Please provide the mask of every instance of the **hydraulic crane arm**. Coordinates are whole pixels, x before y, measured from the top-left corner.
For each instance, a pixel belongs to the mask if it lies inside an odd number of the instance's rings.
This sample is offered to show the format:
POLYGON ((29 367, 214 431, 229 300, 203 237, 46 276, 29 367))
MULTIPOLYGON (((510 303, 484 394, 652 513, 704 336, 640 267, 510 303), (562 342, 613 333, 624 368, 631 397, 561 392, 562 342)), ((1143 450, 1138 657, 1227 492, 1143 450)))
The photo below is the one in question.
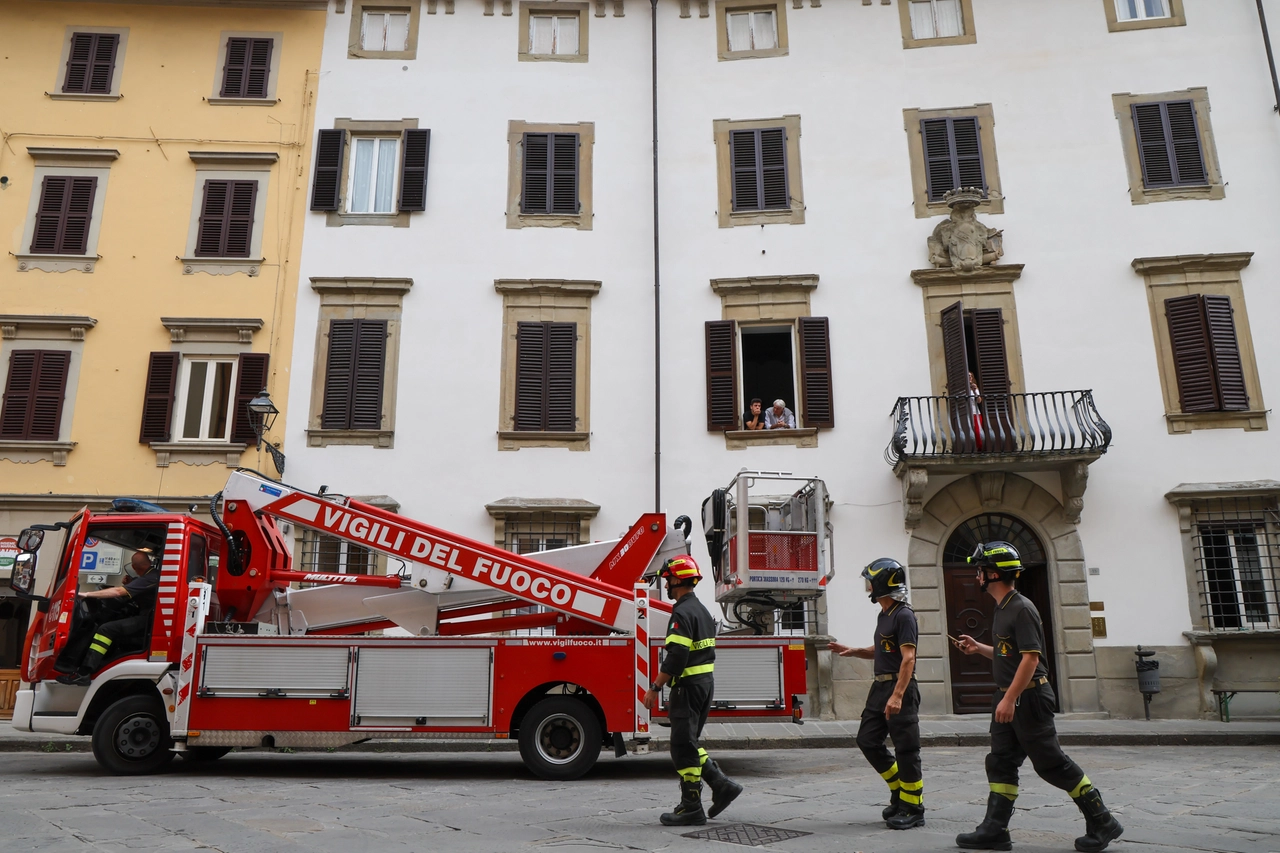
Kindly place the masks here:
MULTIPOLYGON (((374 550, 439 569, 498 590, 532 604, 538 604, 605 628, 629 632, 634 629, 635 607, 632 591, 463 537, 349 498, 327 499, 241 470, 231 473, 223 493, 229 509, 228 521, 238 514, 230 511, 233 502, 243 503, 252 512, 283 520, 374 550)), ((295 578, 298 573, 280 569, 271 569, 272 580, 320 580, 315 577, 295 578)), ((387 586, 392 579, 379 579, 387 586)))

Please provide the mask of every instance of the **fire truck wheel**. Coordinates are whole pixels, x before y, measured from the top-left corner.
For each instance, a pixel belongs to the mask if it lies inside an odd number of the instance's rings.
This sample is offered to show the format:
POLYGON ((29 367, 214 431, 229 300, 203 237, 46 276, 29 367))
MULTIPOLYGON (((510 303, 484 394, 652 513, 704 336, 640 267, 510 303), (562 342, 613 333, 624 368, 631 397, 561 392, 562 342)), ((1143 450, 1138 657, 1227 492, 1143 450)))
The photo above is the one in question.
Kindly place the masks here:
POLYGON ((566 696, 552 696, 540 701, 525 715, 520 724, 519 741, 521 756, 527 767, 539 777, 555 780, 567 780, 579 778, 594 766, 601 751, 602 737, 599 722, 590 708, 582 702, 566 696))
POLYGON ((173 758, 167 720, 159 702, 147 696, 134 695, 122 698, 107 708, 98 719, 93 729, 92 742, 94 756, 103 768, 118 775, 134 775, 154 773, 169 763, 173 758))

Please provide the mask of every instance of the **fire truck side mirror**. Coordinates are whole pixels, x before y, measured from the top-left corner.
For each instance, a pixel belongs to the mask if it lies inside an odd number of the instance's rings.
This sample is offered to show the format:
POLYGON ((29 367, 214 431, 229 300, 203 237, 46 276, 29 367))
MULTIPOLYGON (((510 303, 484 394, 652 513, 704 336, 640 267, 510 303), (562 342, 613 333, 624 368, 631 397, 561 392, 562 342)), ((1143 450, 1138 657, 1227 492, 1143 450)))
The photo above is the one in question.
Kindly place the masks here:
POLYGON ((39 529, 31 528, 27 528, 22 530, 17 539, 19 550, 34 553, 38 551, 42 544, 44 536, 44 531, 39 529))
POLYGON ((31 600, 44 600, 40 597, 32 595, 31 591, 34 586, 37 563, 36 554, 30 551, 23 550, 15 558, 10 581, 10 588, 21 597, 31 600))

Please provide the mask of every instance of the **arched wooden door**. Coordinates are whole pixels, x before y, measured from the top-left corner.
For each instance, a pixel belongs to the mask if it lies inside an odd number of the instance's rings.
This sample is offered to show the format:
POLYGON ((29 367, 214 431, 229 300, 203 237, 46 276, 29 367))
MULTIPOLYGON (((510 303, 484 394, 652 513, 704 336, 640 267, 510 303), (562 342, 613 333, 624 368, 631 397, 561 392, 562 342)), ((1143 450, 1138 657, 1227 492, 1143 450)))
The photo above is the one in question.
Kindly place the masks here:
MULTIPOLYGON (((943 570, 947 633, 953 636, 968 634, 980 642, 991 644, 990 627, 995 601, 980 589, 975 570, 967 561, 978 543, 999 540, 1010 542, 1018 549, 1024 569, 1017 588, 1035 604, 1042 618, 1046 646, 1044 658, 1051 683, 1057 693, 1052 604, 1049 595, 1048 567, 1044 548, 1032 530, 1018 518, 1006 514, 986 513, 969 518, 953 532, 944 549, 943 570)), ((990 713, 992 695, 996 686, 993 680, 991 661, 979 655, 965 656, 948 643, 953 713, 990 713)))

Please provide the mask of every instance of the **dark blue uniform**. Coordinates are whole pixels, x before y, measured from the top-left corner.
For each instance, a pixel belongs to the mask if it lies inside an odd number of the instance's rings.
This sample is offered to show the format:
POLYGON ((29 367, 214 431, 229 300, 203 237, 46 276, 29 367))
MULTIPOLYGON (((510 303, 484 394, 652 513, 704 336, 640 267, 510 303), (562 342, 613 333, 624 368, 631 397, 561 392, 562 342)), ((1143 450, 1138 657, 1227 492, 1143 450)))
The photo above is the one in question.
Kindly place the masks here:
POLYGON ((922 804, 922 769, 920 753, 919 715, 920 693, 914 674, 903 696, 900 712, 886 719, 885 707, 894 690, 903 659, 902 647, 917 645, 918 629, 915 614, 907 604, 897 602, 887 611, 882 611, 878 618, 875 639, 874 671, 876 678, 869 692, 856 741, 868 761, 903 802, 918 806, 922 804), (894 748, 893 754, 885 746, 885 736, 892 737, 894 748))
POLYGON ((716 625, 710 614, 694 594, 685 594, 675 602, 668 625, 664 658, 659 670, 672 676, 668 706, 668 715, 671 725, 670 751, 677 772, 684 782, 701 782, 702 769, 707 760, 707 752, 697 744, 707 719, 713 698, 716 625))

